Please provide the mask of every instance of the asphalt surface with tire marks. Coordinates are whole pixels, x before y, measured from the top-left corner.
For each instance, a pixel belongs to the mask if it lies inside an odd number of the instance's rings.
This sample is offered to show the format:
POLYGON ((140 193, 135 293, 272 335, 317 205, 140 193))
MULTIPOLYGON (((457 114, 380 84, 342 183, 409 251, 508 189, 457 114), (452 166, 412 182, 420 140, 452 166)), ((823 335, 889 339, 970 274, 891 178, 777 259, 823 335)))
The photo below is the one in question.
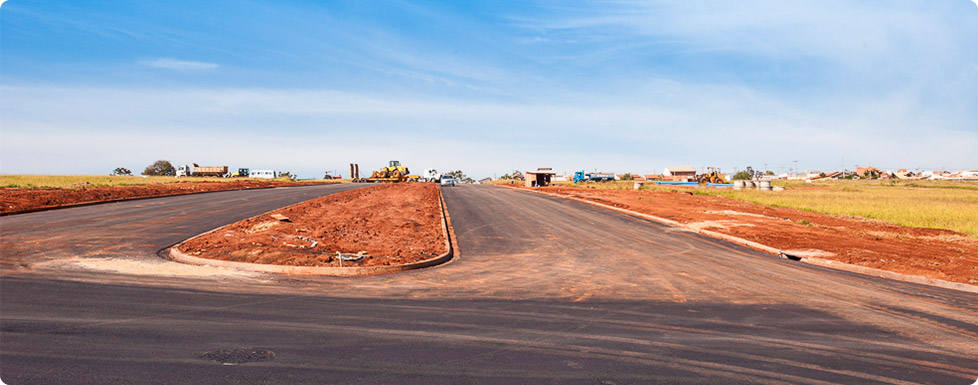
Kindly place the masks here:
POLYGON ((971 384, 978 376, 978 295, 886 280, 792 262, 583 203, 491 186, 463 186, 442 188, 460 249, 457 259, 439 267, 402 273, 356 278, 186 274, 155 254, 158 250, 203 231, 303 199, 356 186, 217 193, 108 204, 1 218, 0 337, 0 378, 9 383, 539 383, 602 384, 697 383, 895 383, 971 384), (230 356, 225 363, 205 358, 230 356))

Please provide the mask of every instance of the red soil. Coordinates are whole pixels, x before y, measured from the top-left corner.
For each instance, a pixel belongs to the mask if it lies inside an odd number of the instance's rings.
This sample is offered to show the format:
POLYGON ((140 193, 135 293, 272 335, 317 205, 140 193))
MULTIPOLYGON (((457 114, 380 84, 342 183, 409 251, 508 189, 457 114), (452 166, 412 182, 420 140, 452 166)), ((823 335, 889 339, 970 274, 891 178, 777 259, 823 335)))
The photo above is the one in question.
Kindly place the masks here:
POLYGON ((229 261, 298 266, 342 266, 335 252, 350 253, 365 252, 366 256, 358 261, 342 261, 343 267, 392 265, 416 262, 435 257, 447 251, 443 229, 438 186, 433 183, 400 183, 365 188, 328 195, 238 222, 190 240, 179 246, 180 251, 193 256, 229 261), (272 218, 276 214, 284 215, 289 221, 282 221, 272 218))
POLYGON ((542 191, 580 198, 676 221, 688 225, 738 237, 783 250, 824 251, 826 255, 814 255, 820 258, 896 272, 962 283, 978 284, 978 240, 961 233, 947 230, 907 227, 881 221, 852 216, 822 214, 787 208, 778 208, 718 197, 695 195, 685 192, 673 192, 637 190, 608 190, 561 187, 545 187, 542 191))
POLYGON ((336 183, 325 181, 298 182, 244 180, 223 182, 193 182, 195 181, 129 186, 92 187, 35 189, 11 188, 0 188, 0 214, 4 215, 88 203, 185 194, 214 191, 278 187, 313 184, 321 184, 336 183))

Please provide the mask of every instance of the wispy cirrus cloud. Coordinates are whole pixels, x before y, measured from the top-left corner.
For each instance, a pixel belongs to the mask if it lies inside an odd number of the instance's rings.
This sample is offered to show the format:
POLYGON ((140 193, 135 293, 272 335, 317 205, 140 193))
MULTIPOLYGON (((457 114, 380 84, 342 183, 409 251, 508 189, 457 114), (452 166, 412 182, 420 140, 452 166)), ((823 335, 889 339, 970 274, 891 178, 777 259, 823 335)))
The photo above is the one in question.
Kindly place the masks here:
POLYGON ((220 67, 215 63, 181 60, 173 58, 161 58, 153 60, 145 60, 138 62, 142 65, 150 67, 157 68, 180 71, 187 71, 210 70, 220 67))

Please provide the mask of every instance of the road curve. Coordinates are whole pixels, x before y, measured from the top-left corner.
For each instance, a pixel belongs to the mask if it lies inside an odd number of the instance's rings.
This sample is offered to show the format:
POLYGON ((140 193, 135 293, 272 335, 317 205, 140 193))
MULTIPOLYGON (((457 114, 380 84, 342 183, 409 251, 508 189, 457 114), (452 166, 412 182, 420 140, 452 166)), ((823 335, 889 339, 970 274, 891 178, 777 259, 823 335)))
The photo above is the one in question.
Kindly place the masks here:
POLYGON ((899 383, 971 384, 978 376, 978 295, 891 281, 795 263, 583 203, 490 186, 461 186, 443 189, 459 247, 459 257, 446 265, 419 271, 357 278, 277 276, 180 269, 154 255, 160 248, 237 218, 257 215, 229 208, 236 199, 252 200, 255 190, 199 203, 195 198, 116 211, 107 205, 1 218, 3 274, 0 278, 0 377, 6 383, 529 383, 899 383), (245 361, 264 351, 274 352, 274 359, 226 365, 209 359, 217 355, 245 361))

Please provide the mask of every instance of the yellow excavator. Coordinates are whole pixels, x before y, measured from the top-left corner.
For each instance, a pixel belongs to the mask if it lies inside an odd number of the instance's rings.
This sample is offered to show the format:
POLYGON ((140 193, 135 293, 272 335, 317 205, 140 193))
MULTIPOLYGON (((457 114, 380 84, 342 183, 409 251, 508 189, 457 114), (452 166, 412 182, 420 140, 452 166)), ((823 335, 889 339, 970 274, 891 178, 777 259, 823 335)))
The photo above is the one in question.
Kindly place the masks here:
POLYGON ((723 174, 720 173, 720 169, 715 167, 707 167, 707 168, 710 171, 699 176, 697 182, 700 184, 715 183, 720 184, 724 184, 728 182, 725 179, 723 174))
POLYGON ((390 183, 403 182, 407 180, 409 176, 409 171, 407 167, 401 165, 399 161, 393 160, 389 162, 389 166, 382 168, 378 171, 373 171, 371 176, 365 180, 368 182, 381 182, 390 183))

